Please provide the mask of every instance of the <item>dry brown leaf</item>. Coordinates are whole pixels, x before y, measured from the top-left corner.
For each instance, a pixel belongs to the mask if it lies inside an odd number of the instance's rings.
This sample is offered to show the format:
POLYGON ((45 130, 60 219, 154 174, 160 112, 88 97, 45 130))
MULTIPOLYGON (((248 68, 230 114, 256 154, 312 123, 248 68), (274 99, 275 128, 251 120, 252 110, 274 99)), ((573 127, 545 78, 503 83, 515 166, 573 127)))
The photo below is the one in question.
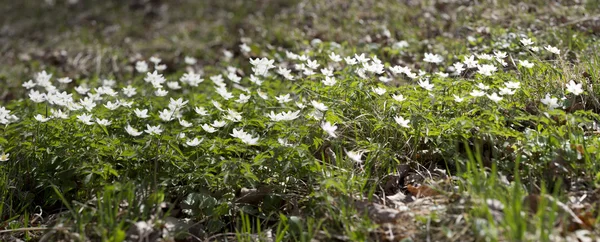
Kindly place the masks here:
POLYGON ((409 184, 408 186, 407 184, 407 189, 413 196, 418 197, 427 197, 439 195, 440 193, 436 190, 426 185, 421 185, 417 187, 413 186, 409 184))

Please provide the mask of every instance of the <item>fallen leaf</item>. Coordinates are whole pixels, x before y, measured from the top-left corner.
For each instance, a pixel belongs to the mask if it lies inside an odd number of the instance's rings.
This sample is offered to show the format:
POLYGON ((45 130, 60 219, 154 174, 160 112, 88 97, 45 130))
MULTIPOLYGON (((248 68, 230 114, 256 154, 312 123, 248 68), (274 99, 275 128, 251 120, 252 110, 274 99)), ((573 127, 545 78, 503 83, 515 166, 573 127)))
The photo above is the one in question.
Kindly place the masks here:
POLYGON ((413 196, 418 197, 427 197, 439 195, 440 193, 434 189, 430 187, 425 185, 421 185, 417 187, 413 186, 409 184, 408 186, 407 184, 407 189, 413 196))

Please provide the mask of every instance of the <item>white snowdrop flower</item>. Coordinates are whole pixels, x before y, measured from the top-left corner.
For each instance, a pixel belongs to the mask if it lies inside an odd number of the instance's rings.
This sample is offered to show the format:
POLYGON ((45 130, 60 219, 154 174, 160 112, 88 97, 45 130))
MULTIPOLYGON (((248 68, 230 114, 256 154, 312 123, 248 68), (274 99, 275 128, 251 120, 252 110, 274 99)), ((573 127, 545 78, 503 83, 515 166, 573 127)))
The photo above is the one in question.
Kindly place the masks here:
POLYGON ((281 95, 274 98, 278 101, 278 102, 282 104, 285 103, 292 101, 291 97, 290 99, 290 94, 284 94, 286 95, 281 95))
POLYGON ((529 69, 533 67, 535 65, 527 60, 518 60, 520 66, 522 66, 529 69))
POLYGON ((471 96, 476 97, 480 97, 485 95, 485 92, 484 92, 480 90, 473 90, 470 94, 471 96))
POLYGON ((577 96, 578 95, 582 94, 583 92, 582 84, 581 83, 577 84, 572 79, 566 86, 568 92, 569 92, 577 96))
POLYGON ((163 131, 160 125, 152 126, 151 126, 148 124, 146 125, 147 129, 143 132, 145 132, 151 135, 160 135, 163 131))
POLYGON ((336 131, 338 127, 334 124, 332 124, 328 121, 321 123, 321 127, 329 136, 333 138, 337 138, 337 134, 334 132, 336 131))
POLYGON ((519 41, 525 46, 529 46, 535 43, 529 38, 524 38, 519 41))
POLYGON ((423 80, 423 79, 418 81, 418 85, 428 91, 432 91, 434 86, 434 84, 431 84, 428 79, 423 80))
POLYGON ((402 95, 403 94, 395 95, 397 94, 392 94, 392 98, 396 101, 398 102, 402 102, 403 101, 407 99, 402 95))
POLYGON ((187 56, 184 58, 184 62, 188 65, 195 65, 197 63, 197 59, 193 57, 187 56))
POLYGON ((551 97, 550 94, 546 94, 545 98, 544 98, 539 101, 545 105, 551 110, 561 106, 558 103, 558 99, 556 98, 551 97))
POLYGON ((338 62, 342 61, 342 60, 341 56, 336 54, 337 53, 331 52, 329 56, 330 59, 334 62, 338 62))
POLYGON ((372 87, 372 91, 376 94, 380 96, 386 93, 386 89, 381 87, 376 87, 378 88, 372 87))
POLYGON ((131 125, 128 124, 125 128, 126 132, 130 135, 136 137, 142 134, 144 132, 139 131, 131 126, 131 125))
POLYGON ((218 130, 213 127, 207 124, 202 124, 201 127, 203 130, 209 133, 213 133, 217 131, 218 130))
POLYGON ((163 89, 157 89, 154 94, 158 97, 162 97, 167 95, 168 93, 169 92, 163 89))
POLYGON ((192 127, 192 123, 189 122, 183 119, 179 119, 179 122, 182 127, 187 128, 192 127))
POLYGON ((477 66, 478 70, 478 74, 479 73, 485 76, 492 76, 493 73, 497 71, 497 69, 494 65, 488 64, 482 64, 484 65, 479 65, 477 66))
POLYGON ((326 86, 332 86, 336 84, 337 82, 337 80, 333 77, 326 76, 324 80, 322 80, 322 83, 326 86))
POLYGON ((34 116, 34 119, 42 123, 46 122, 51 119, 49 118, 51 117, 46 117, 42 116, 44 115, 38 114, 34 116))
POLYGON ((135 110, 134 108, 134 112, 137 117, 143 119, 145 119, 149 117, 148 112, 148 110, 146 109, 141 110, 136 108, 135 110))
POLYGON ((328 110, 328 107, 324 104, 315 100, 312 100, 311 103, 312 106, 316 109, 320 111, 324 111, 323 112, 328 110))
POLYGON ((487 94, 487 97, 491 100, 497 103, 498 102, 502 100, 503 98, 496 93, 492 93, 491 95, 487 94))
POLYGON ((426 62, 433 63, 437 64, 442 62, 443 60, 442 56, 438 54, 427 53, 423 54, 425 55, 423 61, 426 62))
POLYGON ((92 115, 90 114, 81 114, 77 116, 77 119, 81 122, 87 125, 93 125, 94 123, 92 119, 92 115))
POLYGON ((465 100, 463 99, 465 98, 462 98, 456 95, 453 95, 454 99, 455 102, 459 103, 465 100))
POLYGON ((404 117, 399 116, 395 116, 394 119, 396 123, 402 127, 406 128, 410 128, 409 124, 410 122, 411 121, 403 118, 404 117))
POLYGON ((557 48, 550 45, 546 45, 548 46, 544 47, 546 50, 554 54, 559 55, 560 55, 560 50, 557 48))

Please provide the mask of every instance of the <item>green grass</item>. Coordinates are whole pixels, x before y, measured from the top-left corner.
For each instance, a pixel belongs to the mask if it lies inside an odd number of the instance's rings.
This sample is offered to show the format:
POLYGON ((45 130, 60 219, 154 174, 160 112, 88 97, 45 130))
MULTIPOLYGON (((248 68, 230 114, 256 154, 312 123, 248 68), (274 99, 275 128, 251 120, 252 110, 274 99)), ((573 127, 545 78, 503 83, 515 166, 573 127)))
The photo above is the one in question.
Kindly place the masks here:
POLYGON ((229 1, 178 1, 123 2, 117 1, 93 1, 72 5, 60 0, 53 6, 27 0, 1 9, 7 28, 6 38, 0 38, 5 49, 0 52, 0 94, 3 106, 20 119, 0 128, 0 154, 10 154, 7 161, 0 161, 0 239, 100 241, 176 240, 295 241, 325 240, 364 241, 550 241, 599 236, 596 225, 600 168, 597 162, 600 142, 599 68, 594 1, 557 3, 542 1, 448 1, 229 1), (59 104, 34 103, 21 85, 44 70, 53 75, 51 80, 59 90, 71 93, 76 102, 86 97, 72 90, 85 83, 96 93, 106 78, 116 80, 117 96, 105 95, 91 111, 73 109, 65 119, 53 118, 46 122, 36 121, 35 115, 51 116, 53 109, 69 110, 59 104), (205 80, 196 87, 181 82, 182 90, 169 90, 168 96, 156 97, 154 88, 144 80, 149 75, 135 71, 135 63, 153 56, 159 56, 168 68, 160 72, 170 83, 193 69, 205 80), (495 60, 478 61, 499 68, 492 76, 482 75, 472 68, 457 76, 442 77, 435 72, 450 73, 452 65, 474 54, 507 52, 505 68, 495 60), (385 67, 385 74, 357 73, 359 66, 329 60, 331 51, 348 58, 360 53, 379 58, 385 67), (273 59, 275 67, 259 86, 249 79, 253 72, 249 59, 261 58, 273 59), (481 84, 489 86, 487 94, 496 93, 509 82, 520 82, 520 87, 497 103, 486 96, 474 97, 469 94, 481 84), (416 73, 421 69, 434 86, 430 92, 403 73, 392 74, 391 66, 406 66, 416 73), (288 51, 316 60, 320 65, 311 76, 302 74, 294 65, 307 62, 291 59, 288 51), (221 74, 234 98, 226 99, 215 92, 213 77, 221 74), (162 134, 133 136, 124 130, 129 125, 143 132, 148 125, 161 125, 162 134), (159 112, 169 108, 171 98, 189 101, 178 111, 166 110, 167 117, 181 116, 171 121, 162 121, 159 112), (77 116, 85 113, 113 122, 109 125, 84 125, 77 116), (266 114, 299 110, 299 117, 289 121, 272 121, 266 114), (260 139, 254 146, 230 135, 239 128, 260 139), (328 87, 319 68, 332 67, 337 84, 328 87), (584 92, 578 96, 566 90, 565 84, 572 80, 583 85, 584 92), (225 125, 212 134, 200 126, 229 118, 225 125), (235 67, 241 86, 250 90, 247 94, 227 77, 229 67, 235 67), (423 62, 425 53, 439 54, 444 60, 438 64, 423 62), (107 101, 132 101, 132 107, 106 108, 107 101), (561 106, 552 109, 540 101, 548 94, 561 106), (519 40, 530 37, 540 51, 529 50, 519 40), (280 66, 292 70, 293 82, 276 72, 280 66), (121 89, 129 85, 137 88, 137 95, 126 98, 121 89), (311 100, 326 104, 328 110, 315 114, 311 100), (321 125, 326 121, 337 126, 333 137, 321 125), (274 97, 291 93, 292 102, 280 103, 274 97), (149 118, 136 117, 135 108, 148 109, 149 118), (559 56, 544 49, 547 44, 561 49, 559 56), (399 116, 410 121, 406 128, 394 120, 399 116), (198 64, 186 65, 185 56, 196 57, 198 64), (62 76, 75 80, 64 85, 55 81, 62 76), (248 103, 237 102, 241 94, 250 95, 248 103), (518 60, 529 60, 534 68, 523 67, 518 60), (187 143, 195 137, 203 141, 195 147, 187 143), (243 41, 251 48, 247 53, 239 48, 243 41), (406 100, 396 101, 391 94, 402 94, 406 100), (206 115, 195 112, 195 106, 207 109, 206 115), (241 113, 241 121, 236 119, 228 109, 241 113), (355 162, 348 152, 362 153, 355 162), (179 123, 178 118, 192 123, 191 128, 179 123), (380 82, 380 75, 393 79, 388 83, 380 82), (223 50, 231 51, 233 57, 225 57, 223 50), (405 41, 408 45, 398 49, 398 42, 405 41), (222 112, 211 101, 222 104, 222 112), (387 91, 376 95, 374 88, 387 91), (465 100, 456 103, 455 95, 465 100))

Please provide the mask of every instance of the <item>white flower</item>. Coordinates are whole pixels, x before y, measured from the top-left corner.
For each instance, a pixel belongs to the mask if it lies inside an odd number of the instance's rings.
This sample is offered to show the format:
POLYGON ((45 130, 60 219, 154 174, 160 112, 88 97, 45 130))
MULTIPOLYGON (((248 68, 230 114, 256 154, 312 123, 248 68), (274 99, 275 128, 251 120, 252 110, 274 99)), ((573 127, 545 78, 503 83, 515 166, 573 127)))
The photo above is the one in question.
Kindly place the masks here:
POLYGON ((395 116, 394 119, 398 125, 400 125, 402 127, 406 128, 410 128, 410 126, 408 125, 410 122, 410 120, 407 120, 400 116, 395 116))
POLYGON ((496 93, 492 93, 491 95, 487 94, 487 97, 491 100, 497 103, 498 102, 502 100, 503 98, 496 93))
MULTIPOLYGON (((252 71, 253 69, 254 74, 258 75, 259 76, 267 76, 269 70, 275 67, 273 64, 275 60, 269 60, 268 58, 264 58, 260 59, 258 58, 254 59, 250 58, 250 62, 253 66, 252 71)), ((285 77, 286 75, 281 74, 285 77)), ((289 71, 287 74, 289 75, 289 71)))
POLYGON ((533 44, 534 42, 529 38, 524 38, 519 41, 525 46, 528 46, 533 44))
POLYGON ((224 117, 224 118, 233 122, 240 122, 242 119, 241 113, 238 112, 230 109, 229 110, 228 108, 227 113, 224 117))
POLYGON ((539 52, 539 47, 537 46, 533 47, 530 47, 530 50, 534 52, 539 52))
POLYGON ((60 83, 66 84, 72 82, 72 79, 68 77, 62 77, 64 78, 59 78, 56 80, 60 83))
POLYGON ((494 65, 488 64, 482 64, 484 65, 479 65, 477 66, 478 70, 478 74, 479 73, 485 76, 491 76, 495 71, 496 73, 497 69, 494 65))
POLYGON ((31 89, 35 87, 37 84, 31 80, 27 81, 29 82, 24 82, 22 85, 23 87, 27 89, 31 89))
POLYGON ((114 102, 108 101, 104 106, 108 109, 112 111, 112 110, 116 110, 120 105, 121 104, 117 101, 113 103, 114 102))
POLYGON ((432 91, 432 90, 434 86, 434 84, 429 83, 429 80, 427 79, 423 80, 419 80, 417 84, 423 88, 428 91, 432 91))
POLYGON ((294 76, 292 75, 291 74, 291 70, 287 69, 288 68, 279 67, 277 71, 277 73, 281 75, 288 80, 294 80, 294 76))
POLYGON ((499 88, 499 94, 502 95, 512 95, 516 92, 515 91, 514 89, 506 88, 499 88))
POLYGON ((486 60, 492 60, 493 58, 493 56, 489 54, 483 53, 485 54, 477 54, 477 58, 479 59, 486 60))
POLYGON ((193 57, 186 56, 184 59, 184 62, 188 65, 195 65, 197 63, 197 59, 193 57))
POLYGON ((135 65, 135 67, 136 71, 140 73, 144 73, 148 71, 148 64, 144 61, 137 61, 135 65))
POLYGON ((136 108, 134 111, 135 115, 139 118, 144 119, 149 117, 148 112, 148 110, 146 109, 141 110, 136 108))
POLYGON ((35 90, 31 90, 29 94, 30 100, 36 103, 40 103, 46 101, 46 94, 41 93, 35 90))
POLYGON ((97 123, 102 126, 108 126, 112 124, 112 122, 106 119, 100 119, 96 118, 96 123, 97 123))
POLYGON ((246 43, 242 43, 244 44, 239 45, 240 49, 243 53, 247 53, 251 51, 251 49, 246 43))
POLYGON ((174 110, 179 110, 183 108, 189 101, 185 100, 182 98, 175 99, 171 98, 170 97, 170 102, 168 106, 169 109, 174 110))
POLYGON ((337 53, 331 52, 329 56, 330 59, 335 62, 339 62, 343 60, 342 59, 341 56, 336 54, 337 53))
POLYGON ((126 132, 130 135, 135 137, 140 135, 144 132, 139 131, 131 126, 131 125, 128 124, 127 127, 125 127, 126 132))
POLYGON ((122 88, 122 90, 123 94, 127 96, 127 97, 131 97, 137 94, 136 88, 131 86, 131 85, 126 86, 128 87, 122 88))
POLYGON ((400 102, 404 101, 405 100, 407 99, 401 94, 397 95, 396 94, 392 94, 392 98, 397 101, 400 102))
POLYGON ((10 154, 9 153, 5 153, 3 152, 0 156, 0 161, 8 161, 9 159, 10 154))
POLYGON ((87 125, 92 125, 95 123, 92 120, 92 115, 90 114, 82 114, 77 116, 78 120, 82 122, 87 125))
POLYGON ((186 143, 187 147, 188 146, 194 147, 199 145, 203 140, 204 139, 200 139, 200 140, 196 137, 192 140, 188 140, 186 143))
POLYGON ((67 119, 69 118, 67 114, 63 112, 59 109, 58 110, 52 109, 50 110, 52 115, 50 115, 54 118, 67 119))
POLYGON ((183 119, 179 119, 179 121, 180 125, 186 128, 188 128, 192 126, 192 123, 189 122, 183 119))
POLYGON ((565 86, 567 87, 567 91, 577 96, 583 93, 582 85, 581 83, 577 84, 572 80, 565 86))
POLYGON ((290 143, 285 139, 281 138, 278 138, 278 143, 283 146, 286 147, 293 147, 294 145, 290 143))
POLYGON ((500 60, 505 58, 507 57, 507 53, 506 52, 498 51, 494 51, 494 55, 496 59, 500 60))
POLYGON ((83 95, 87 94, 90 90, 91 89, 83 85, 82 85, 80 86, 75 87, 75 91, 81 95, 83 95))
POLYGON ((369 61, 371 59, 368 57, 366 57, 364 53, 360 53, 362 54, 360 55, 355 54, 354 57, 359 63, 365 63, 369 61))
POLYGON ((528 68, 528 69, 533 67, 535 65, 527 60, 521 61, 523 60, 518 60, 519 64, 520 65, 526 68, 528 68))
POLYGON ((233 94, 233 93, 227 91, 226 87, 224 86, 215 86, 215 87, 217 94, 218 94, 226 100, 228 100, 234 97, 233 94))
POLYGON ((346 153, 348 157, 349 158, 353 161, 359 164, 363 163, 362 162, 362 160, 361 160, 363 152, 355 151, 347 151, 346 153))
POLYGON ((210 125, 216 128, 220 128, 225 126, 227 123, 226 121, 222 121, 216 120, 210 125))
POLYGON ((326 76, 324 80, 322 80, 322 83, 326 86, 332 86, 336 84, 337 82, 335 78, 336 77, 332 77, 326 76))
POLYGON ((312 106, 316 109, 320 111, 327 111, 328 109, 328 107, 324 104, 314 100, 312 100, 311 103, 312 106))
POLYGON ((250 145, 256 145, 258 142, 259 136, 255 137, 253 137, 248 133, 244 131, 240 127, 239 131, 238 129, 233 129, 231 136, 239 139, 244 143, 250 145))
POLYGON ((168 91, 164 90, 159 88, 159 89, 156 90, 155 93, 156 96, 161 97, 166 96, 168 93, 168 91))
POLYGON ((155 65, 160 63, 162 61, 159 57, 153 56, 151 57, 150 57, 149 61, 155 64, 155 65))
POLYGON ((551 94, 546 94, 545 98, 541 99, 540 101, 544 104, 551 110, 561 106, 558 104, 558 100, 557 98, 553 98, 549 95, 551 94))
POLYGON ((381 96, 382 95, 386 93, 386 89, 381 87, 376 87, 378 88, 372 87, 372 91, 376 94, 381 96))
POLYGON ((331 77, 335 74, 333 74, 333 69, 329 68, 322 68, 321 71, 322 74, 327 77, 331 77))
POLYGON ((299 116, 300 111, 298 110, 299 111, 291 112, 293 111, 283 112, 276 114, 275 114, 272 110, 270 114, 267 114, 267 118, 268 116, 272 121, 276 122, 281 121, 290 121, 298 118, 299 116))
POLYGON ((478 61, 476 61, 474 56, 472 55, 468 57, 465 57, 465 60, 463 62, 467 67, 468 68, 473 68, 478 66, 478 61))
POLYGON ((478 90, 473 90, 470 94, 471 96, 476 97, 480 97, 485 95, 485 92, 478 90))
POLYGON ((315 60, 307 60, 307 67, 314 70, 318 68, 321 65, 315 60))
POLYGON ((218 102, 214 100, 211 101, 211 102, 216 109, 220 111, 224 111, 222 108, 221 104, 218 102))
POLYGON ((354 57, 345 57, 344 60, 347 63, 345 64, 352 65, 358 64, 357 63, 356 59, 352 58, 354 57))
POLYGON ((505 84, 507 88, 516 89, 520 88, 520 82, 509 82, 505 83, 505 84))
POLYGON ((218 130, 213 127, 207 124, 202 124, 201 127, 203 130, 209 133, 213 133, 217 131, 218 130))
POLYGON ((195 107, 195 112, 200 115, 202 116, 206 116, 209 115, 207 111, 204 107, 195 107))
POLYGON ((43 115, 39 114, 35 115, 34 118, 38 121, 43 123, 48 121, 49 120, 51 119, 48 117, 44 117, 43 115))
POLYGON ((550 45, 546 45, 548 46, 544 47, 546 50, 554 54, 559 55, 560 55, 560 50, 557 48, 550 45))
POLYGON ((454 99, 455 102, 459 103, 463 101, 465 99, 463 98, 462 98, 456 95, 453 95, 454 99))
POLYGON ((457 62, 453 64, 454 70, 455 68, 455 73, 456 75, 460 75, 465 69, 464 68, 464 64, 460 62, 457 62))
POLYGON ((204 79, 202 79, 200 74, 192 73, 194 72, 190 72, 182 75, 182 76, 179 80, 183 83, 185 83, 191 86, 197 87, 196 86, 204 81, 204 79))
POLYGON ((425 53, 425 57, 424 57, 423 61, 431 63, 441 63, 443 60, 442 56, 437 54, 427 53, 425 53))
POLYGON ((174 114, 173 116, 174 111, 169 109, 164 109, 161 111, 159 111, 159 117, 162 121, 167 122, 174 120, 174 114))
POLYGON ((177 90, 181 89, 181 87, 179 83, 180 82, 174 81, 170 82, 168 82, 166 83, 168 88, 172 90, 177 90))
POLYGON ((167 68, 166 64, 161 64, 159 65, 155 65, 155 70, 162 71, 163 71, 167 68))
POLYGON ((328 121, 326 122, 322 122, 321 127, 324 131, 328 133, 329 136, 333 138, 337 138, 337 134, 335 132, 337 129, 337 127, 334 123, 333 125, 328 121))
POLYGON ((285 103, 286 103, 292 100, 290 97, 290 94, 285 94, 287 95, 281 95, 274 98, 278 101, 278 102, 282 104, 285 103))
POLYGON ((488 90, 489 88, 490 87, 482 83, 478 83, 476 86, 480 89, 483 90, 488 90))
POLYGON ((147 129, 143 132, 145 132, 151 135, 160 135, 163 131, 160 125, 152 126, 151 127, 148 123, 147 125, 147 129))

